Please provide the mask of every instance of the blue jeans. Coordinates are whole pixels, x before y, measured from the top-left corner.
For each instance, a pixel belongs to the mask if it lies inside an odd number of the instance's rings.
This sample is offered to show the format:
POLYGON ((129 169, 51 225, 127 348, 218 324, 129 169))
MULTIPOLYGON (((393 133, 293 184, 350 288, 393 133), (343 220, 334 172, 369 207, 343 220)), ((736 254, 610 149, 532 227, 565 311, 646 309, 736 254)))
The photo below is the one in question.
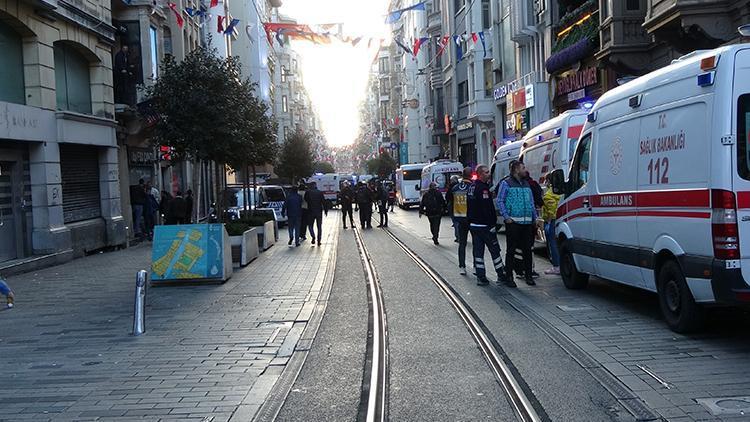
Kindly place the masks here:
POLYGON ((297 245, 299 242, 301 233, 301 222, 302 224, 301 214, 296 216, 288 216, 288 220, 287 222, 289 238, 290 241, 294 241, 297 245))
POLYGON ((554 219, 549 222, 545 223, 545 235, 547 240, 547 244, 549 256, 553 267, 559 267, 560 263, 560 260, 558 248, 555 236, 555 221, 554 219))
POLYGON ((490 231, 490 227, 480 227, 470 226, 470 232, 472 237, 473 249, 473 255, 475 272, 478 278, 482 279, 486 278, 486 272, 484 260, 485 244, 491 255, 496 273, 500 276, 504 271, 504 267, 501 255, 501 251, 496 234, 490 231))

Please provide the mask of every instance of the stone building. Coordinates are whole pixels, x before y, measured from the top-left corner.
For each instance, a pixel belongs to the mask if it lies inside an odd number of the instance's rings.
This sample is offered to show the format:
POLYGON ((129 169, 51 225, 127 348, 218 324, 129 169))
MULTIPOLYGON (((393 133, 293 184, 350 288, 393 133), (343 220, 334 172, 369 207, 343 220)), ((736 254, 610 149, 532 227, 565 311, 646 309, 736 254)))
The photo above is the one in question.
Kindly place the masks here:
MULTIPOLYGON (((0 67, 2 74, 0 81, 0 266, 7 267, 23 258, 40 256, 59 262, 93 250, 125 243, 126 237, 120 197, 118 153, 115 131, 112 78, 112 46, 114 42, 114 28, 111 24, 110 2, 99 0, 47 0, 35 1, 10 0, 0 3, 0 67)), ((37 264, 45 259, 33 259, 37 264)))

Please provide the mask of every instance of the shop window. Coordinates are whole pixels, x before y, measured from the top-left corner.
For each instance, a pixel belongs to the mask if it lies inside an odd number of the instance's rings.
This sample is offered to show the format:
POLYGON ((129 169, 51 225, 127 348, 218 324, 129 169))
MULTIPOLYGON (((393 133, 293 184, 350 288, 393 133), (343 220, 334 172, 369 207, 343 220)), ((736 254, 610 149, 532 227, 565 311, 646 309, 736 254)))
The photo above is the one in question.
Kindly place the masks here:
POLYGON ((25 104, 24 91, 22 41, 21 36, 8 26, 2 22, 0 22, 0 56, 0 69, 3 69, 3 76, 0 80, 0 101, 5 101, 20 104, 25 104))
POLYGON ((71 144, 60 144, 60 164, 62 191, 62 199, 64 222, 68 223, 101 217, 99 177, 99 166, 98 151, 95 147, 71 144))
POLYGON ((56 91, 57 109, 70 111, 87 114, 92 114, 89 61, 73 47, 63 43, 58 42, 54 44, 54 56, 56 91))

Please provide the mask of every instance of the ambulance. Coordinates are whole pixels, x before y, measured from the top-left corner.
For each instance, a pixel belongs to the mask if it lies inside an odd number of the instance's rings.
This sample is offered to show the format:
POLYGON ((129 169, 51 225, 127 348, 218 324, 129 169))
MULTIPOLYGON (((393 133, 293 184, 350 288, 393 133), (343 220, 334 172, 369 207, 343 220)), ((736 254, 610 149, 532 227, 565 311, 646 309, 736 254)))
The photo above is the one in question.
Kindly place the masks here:
POLYGON ((510 162, 514 160, 518 160, 521 148, 523 142, 519 140, 511 143, 500 146, 495 153, 491 167, 491 174, 492 178, 493 192, 496 192, 499 184, 504 178, 508 176, 510 172, 509 167, 510 162))
POLYGON ((327 173, 325 174, 317 173, 307 179, 307 183, 316 183, 317 189, 324 193, 324 197, 329 207, 337 205, 338 201, 338 194, 340 191, 340 178, 338 173, 327 173))
POLYGON ((404 164, 396 170, 396 201, 398 206, 403 209, 407 209, 413 205, 419 205, 420 199, 421 174, 422 169, 428 164, 424 163, 416 164, 404 164))
POLYGON ((565 112, 531 129, 521 140, 521 147, 518 158, 523 161, 530 177, 543 186, 547 174, 558 168, 567 171, 571 159, 588 114, 588 110, 578 109, 565 112))
POLYGON ((589 274, 657 293, 662 313, 669 327, 676 332, 687 332, 700 327, 707 306, 750 304, 750 66, 750 43, 687 54, 666 67, 629 82, 604 94, 590 111, 566 178, 561 168, 550 175, 554 191, 565 195, 557 210, 556 235, 560 247, 562 279, 567 288, 579 289, 587 286, 589 274))
POLYGON ((464 166, 459 162, 454 161, 447 159, 440 159, 427 165, 422 169, 421 176, 420 199, 429 189, 430 183, 435 182, 437 185, 437 189, 445 196, 449 186, 451 176, 456 175, 461 178, 464 166))

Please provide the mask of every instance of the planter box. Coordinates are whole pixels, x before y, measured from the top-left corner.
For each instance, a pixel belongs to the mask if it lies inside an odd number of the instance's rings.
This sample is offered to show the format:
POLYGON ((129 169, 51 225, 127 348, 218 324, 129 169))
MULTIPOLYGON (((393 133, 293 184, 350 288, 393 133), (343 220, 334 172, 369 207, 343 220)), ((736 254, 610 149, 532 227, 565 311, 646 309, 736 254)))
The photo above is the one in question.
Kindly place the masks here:
POLYGON ((232 247, 232 259, 234 266, 246 266, 253 260, 258 257, 260 253, 257 239, 258 235, 258 228, 251 228, 239 236, 230 236, 230 240, 232 247))
POLYGON ((267 221, 263 226, 255 227, 258 231, 258 244, 261 250, 261 251, 265 251, 275 244, 276 240, 275 225, 275 221, 267 221))

